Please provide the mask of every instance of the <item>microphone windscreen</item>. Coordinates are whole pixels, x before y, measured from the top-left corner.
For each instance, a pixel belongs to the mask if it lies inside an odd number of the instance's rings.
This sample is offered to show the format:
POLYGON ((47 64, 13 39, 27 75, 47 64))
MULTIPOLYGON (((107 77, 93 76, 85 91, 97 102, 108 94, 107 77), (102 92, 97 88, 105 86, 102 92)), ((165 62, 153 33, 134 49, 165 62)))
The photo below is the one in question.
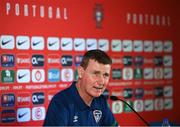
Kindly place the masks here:
POLYGON ((118 97, 114 96, 110 96, 110 99, 115 101, 118 100, 118 97))

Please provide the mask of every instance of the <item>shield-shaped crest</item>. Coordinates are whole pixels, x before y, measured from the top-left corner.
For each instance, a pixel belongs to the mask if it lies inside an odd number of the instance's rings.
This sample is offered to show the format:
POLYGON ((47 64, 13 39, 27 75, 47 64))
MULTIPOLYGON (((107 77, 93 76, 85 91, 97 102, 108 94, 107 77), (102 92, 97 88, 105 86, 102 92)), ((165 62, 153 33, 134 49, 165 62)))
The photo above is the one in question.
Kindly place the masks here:
POLYGON ((97 124, 99 122, 102 116, 102 111, 98 110, 94 110, 93 112, 94 118, 97 124))

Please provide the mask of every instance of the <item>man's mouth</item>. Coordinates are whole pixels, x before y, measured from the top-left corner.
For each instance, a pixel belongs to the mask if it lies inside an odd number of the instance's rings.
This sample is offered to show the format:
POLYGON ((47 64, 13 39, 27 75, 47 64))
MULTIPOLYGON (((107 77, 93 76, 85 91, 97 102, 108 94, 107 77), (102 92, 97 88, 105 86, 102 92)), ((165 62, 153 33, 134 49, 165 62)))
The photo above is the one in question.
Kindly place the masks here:
POLYGON ((102 87, 98 87, 94 86, 93 88, 98 89, 96 90, 100 90, 104 88, 102 87))

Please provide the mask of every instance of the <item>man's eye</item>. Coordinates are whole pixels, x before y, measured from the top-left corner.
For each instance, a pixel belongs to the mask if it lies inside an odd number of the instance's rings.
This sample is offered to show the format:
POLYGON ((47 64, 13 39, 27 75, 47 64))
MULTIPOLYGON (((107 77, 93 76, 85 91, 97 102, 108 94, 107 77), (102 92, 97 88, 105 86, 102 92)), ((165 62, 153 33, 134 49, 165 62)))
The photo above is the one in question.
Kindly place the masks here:
POLYGON ((104 74, 104 76, 103 74, 104 78, 108 78, 109 76, 109 74, 104 74))

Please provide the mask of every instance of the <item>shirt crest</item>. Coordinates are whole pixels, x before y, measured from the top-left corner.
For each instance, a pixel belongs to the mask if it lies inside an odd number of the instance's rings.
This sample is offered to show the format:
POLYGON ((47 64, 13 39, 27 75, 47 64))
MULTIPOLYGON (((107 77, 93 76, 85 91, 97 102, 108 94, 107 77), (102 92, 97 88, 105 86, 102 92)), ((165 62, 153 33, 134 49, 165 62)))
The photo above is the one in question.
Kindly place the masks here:
POLYGON ((102 111, 100 110, 94 110, 93 113, 94 118, 97 124, 99 122, 102 116, 102 111))

